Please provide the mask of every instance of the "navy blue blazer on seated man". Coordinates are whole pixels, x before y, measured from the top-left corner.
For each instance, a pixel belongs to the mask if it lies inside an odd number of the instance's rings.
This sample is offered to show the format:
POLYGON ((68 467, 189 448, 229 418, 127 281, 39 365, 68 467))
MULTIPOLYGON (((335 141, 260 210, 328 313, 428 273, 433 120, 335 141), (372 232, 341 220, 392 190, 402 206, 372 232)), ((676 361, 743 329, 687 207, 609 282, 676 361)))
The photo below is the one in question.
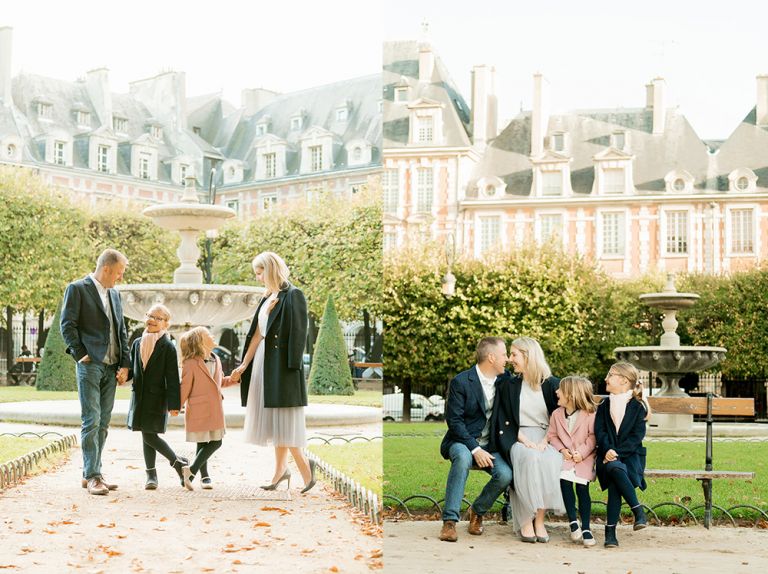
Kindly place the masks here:
MULTIPOLYGON (((90 275, 68 284, 64 297, 61 314, 61 332, 67 347, 66 352, 72 356, 75 361, 79 361, 87 354, 93 362, 103 362, 108 350, 110 327, 109 319, 94 281, 90 275)), ((127 332, 119 293, 114 289, 108 289, 109 300, 111 304, 112 316, 118 341, 119 357, 116 364, 127 369, 130 365, 130 354, 127 332)))
MULTIPOLYGON (((444 524, 440 539, 448 541, 456 541, 455 525, 459 520, 460 508, 469 472, 478 463, 475 454, 481 449, 493 459, 490 464, 481 469, 490 474, 491 478, 469 508, 470 534, 482 534, 482 518, 511 481, 512 471, 501 456, 490 451, 483 432, 488 424, 493 402, 489 404, 480 378, 479 367, 475 366, 458 374, 450 383, 445 409, 445 417, 448 427, 440 448, 441 455, 452 462, 447 479, 446 492, 442 516, 444 524)), ((494 382, 494 391, 498 390, 498 375, 494 382)), ((494 401, 499 392, 494 392, 494 401)))

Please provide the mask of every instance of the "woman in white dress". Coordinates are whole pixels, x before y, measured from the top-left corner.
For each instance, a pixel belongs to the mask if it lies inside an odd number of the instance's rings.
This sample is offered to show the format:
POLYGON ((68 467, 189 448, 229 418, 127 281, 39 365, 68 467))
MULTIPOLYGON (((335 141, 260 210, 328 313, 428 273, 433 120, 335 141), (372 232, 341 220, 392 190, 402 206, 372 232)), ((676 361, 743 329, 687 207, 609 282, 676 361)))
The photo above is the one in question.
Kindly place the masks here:
POLYGON ((307 391, 303 369, 303 354, 306 341, 308 320, 306 301, 302 291, 288 282, 289 270, 283 259, 273 252, 262 252, 253 259, 252 266, 257 279, 265 285, 266 291, 257 309, 244 345, 244 352, 241 365, 233 371, 232 378, 241 378, 241 400, 246 409, 244 429, 244 441, 262 446, 274 446, 276 459, 275 470, 271 482, 261 487, 273 491, 283 480, 290 486, 291 473, 287 463, 289 450, 304 480, 303 494, 315 485, 315 463, 307 459, 302 450, 306 445, 306 432, 304 408, 307 404, 307 391))

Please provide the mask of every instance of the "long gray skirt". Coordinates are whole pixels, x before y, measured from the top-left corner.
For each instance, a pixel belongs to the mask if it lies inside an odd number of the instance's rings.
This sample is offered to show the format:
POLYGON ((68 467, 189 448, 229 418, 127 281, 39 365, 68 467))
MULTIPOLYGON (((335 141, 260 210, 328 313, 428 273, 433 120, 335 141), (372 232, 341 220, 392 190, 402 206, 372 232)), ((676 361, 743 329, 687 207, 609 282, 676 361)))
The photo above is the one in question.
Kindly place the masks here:
MULTIPOLYGON (((517 441, 510 449, 510 456, 514 477, 514 489, 509 497, 515 531, 519 531, 521 523, 533 519, 538 509, 548 509, 560 514, 565 512, 559 480, 563 461, 563 456, 550 445, 543 451, 527 447, 517 441)), ((541 442, 546 434, 546 430, 536 427, 521 427, 521 430, 530 441, 537 443, 541 442)))
POLYGON ((264 388, 263 374, 264 352, 264 341, 262 340, 255 353, 245 415, 244 428, 244 441, 261 446, 302 447, 306 446, 306 431, 304 407, 272 408, 264 408, 264 388))

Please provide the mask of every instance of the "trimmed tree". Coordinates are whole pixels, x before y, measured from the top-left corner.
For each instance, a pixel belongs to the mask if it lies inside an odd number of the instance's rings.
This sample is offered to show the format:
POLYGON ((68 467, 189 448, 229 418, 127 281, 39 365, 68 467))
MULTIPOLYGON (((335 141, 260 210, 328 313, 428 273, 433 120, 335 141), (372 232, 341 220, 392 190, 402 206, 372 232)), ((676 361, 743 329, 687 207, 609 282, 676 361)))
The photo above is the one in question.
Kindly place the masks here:
POLYGON ((309 389, 311 394, 324 395, 354 395, 354 388, 348 361, 345 341, 333 301, 333 296, 329 296, 327 300, 325 310, 323 315, 315 348, 315 352, 309 378, 309 389))
POLYGON ((61 303, 59 303, 45 344, 44 351, 36 381, 36 388, 40 391, 59 391, 64 390, 68 391, 77 390, 77 384, 75 368, 72 358, 66 352, 66 346, 60 330, 60 323, 61 303))

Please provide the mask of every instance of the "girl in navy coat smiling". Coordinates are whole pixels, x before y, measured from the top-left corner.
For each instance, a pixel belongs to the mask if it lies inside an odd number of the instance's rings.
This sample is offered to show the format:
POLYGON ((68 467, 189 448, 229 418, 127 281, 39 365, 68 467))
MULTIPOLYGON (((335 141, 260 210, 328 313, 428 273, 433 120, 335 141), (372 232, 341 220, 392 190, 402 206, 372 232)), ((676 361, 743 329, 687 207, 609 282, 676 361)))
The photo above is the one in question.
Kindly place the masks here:
POLYGON ((619 361, 611 366, 605 380, 609 397, 599 405, 595 420, 595 434, 597 442, 596 472, 601 488, 608 491, 607 516, 604 547, 617 547, 616 528, 619 518, 622 497, 626 500, 634 515, 634 531, 647 527, 646 516, 635 492, 635 487, 646 488, 644 477, 646 450, 642 443, 646 430, 646 421, 650 415, 650 408, 642 396, 642 385, 639 381, 639 373, 633 365, 619 361))

